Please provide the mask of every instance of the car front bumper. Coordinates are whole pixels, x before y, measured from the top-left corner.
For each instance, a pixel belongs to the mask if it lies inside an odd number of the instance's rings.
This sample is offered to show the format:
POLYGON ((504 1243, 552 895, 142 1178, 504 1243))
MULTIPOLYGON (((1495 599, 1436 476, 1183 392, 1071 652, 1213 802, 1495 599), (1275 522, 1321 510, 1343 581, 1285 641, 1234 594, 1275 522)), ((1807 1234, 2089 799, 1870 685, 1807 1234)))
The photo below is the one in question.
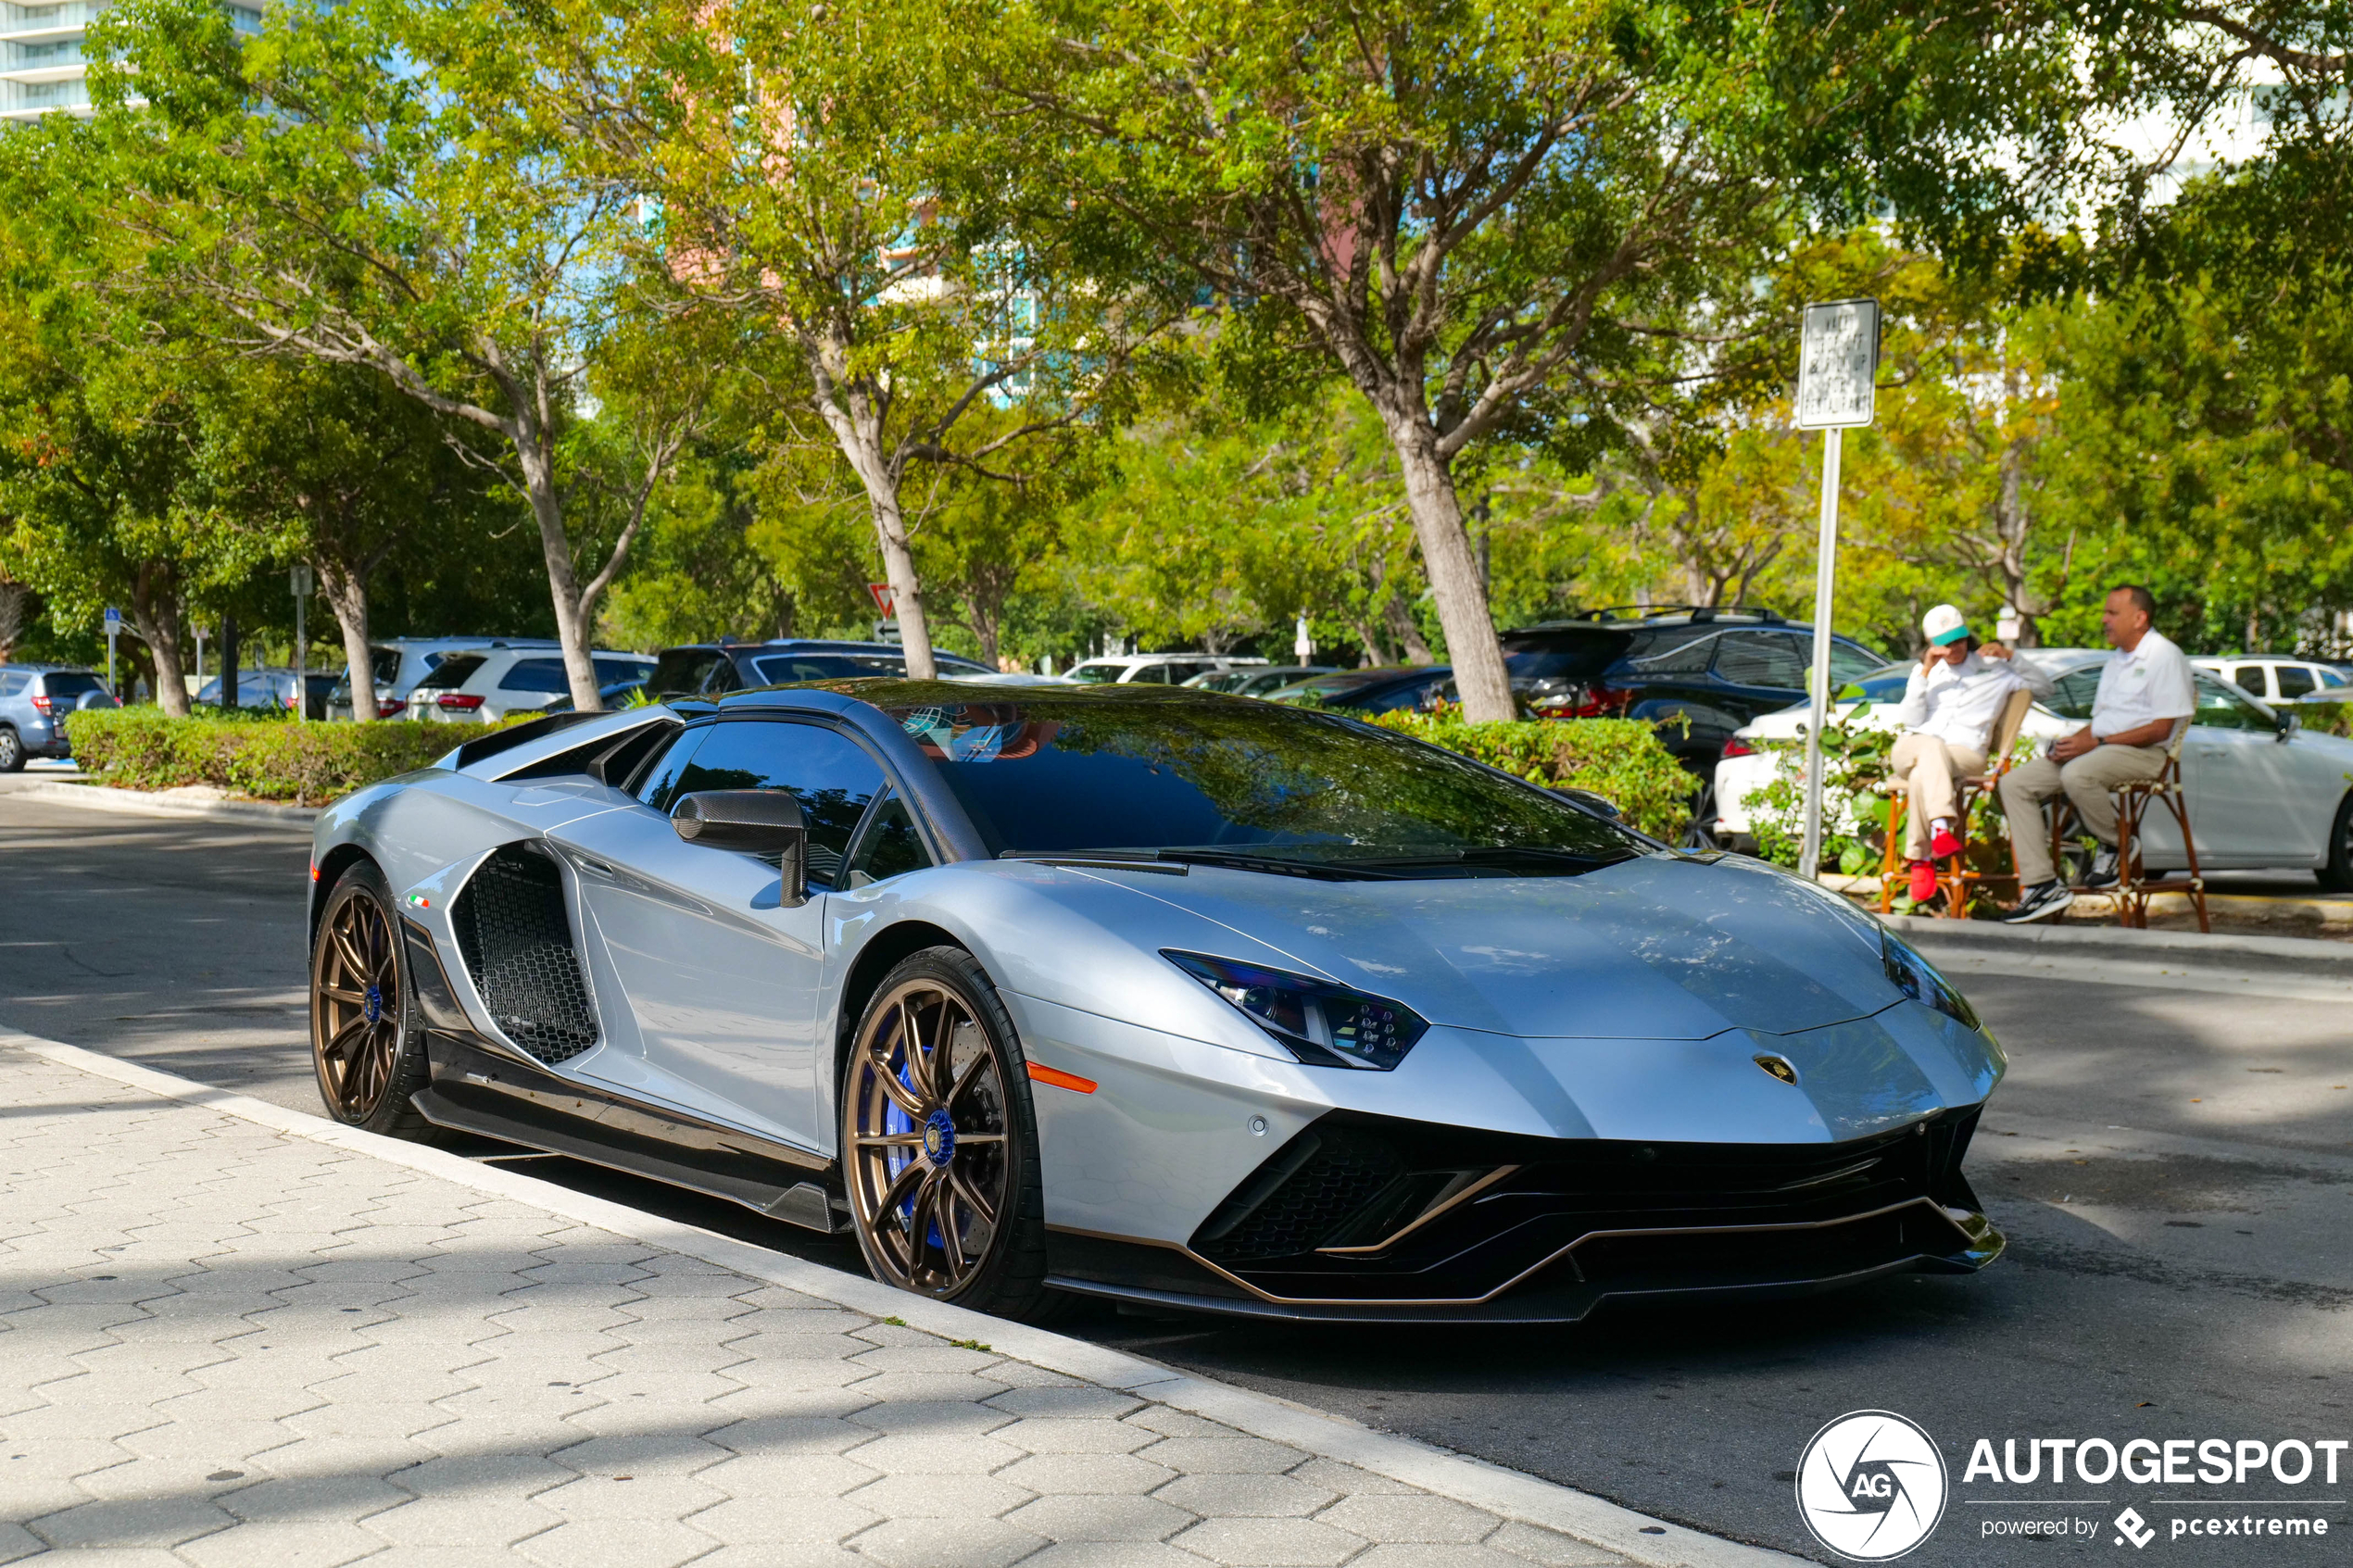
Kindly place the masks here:
POLYGON ((1323 1118, 1270 1157, 1181 1245, 1055 1228, 1049 1235, 1049 1283, 1077 1293, 1222 1314, 1325 1322, 1529 1323, 1578 1321, 1607 1303, 1677 1298, 1730 1299, 1807 1294, 1903 1272, 1974 1273, 2005 1248, 1959 1171, 1980 1109, 1972 1106, 1868 1137, 1812 1145, 1705 1145, 1512 1137, 1340 1112, 1323 1118))

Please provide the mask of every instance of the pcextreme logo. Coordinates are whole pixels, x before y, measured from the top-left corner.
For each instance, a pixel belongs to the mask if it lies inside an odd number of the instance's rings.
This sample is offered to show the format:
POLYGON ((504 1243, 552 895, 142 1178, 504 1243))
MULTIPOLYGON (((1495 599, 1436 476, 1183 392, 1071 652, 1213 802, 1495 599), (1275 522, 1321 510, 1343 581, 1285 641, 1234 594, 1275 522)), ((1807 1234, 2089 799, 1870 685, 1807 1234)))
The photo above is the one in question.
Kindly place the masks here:
POLYGON ((1924 1430, 1906 1417, 1885 1411, 1861 1411, 1843 1415, 1821 1428, 1806 1446, 1797 1469, 1796 1499, 1801 1515, 1815 1537, 1834 1553, 1860 1562, 1885 1562, 1903 1556, 1929 1537, 1944 1512, 1948 1491, 1947 1469, 1935 1444, 1924 1430))

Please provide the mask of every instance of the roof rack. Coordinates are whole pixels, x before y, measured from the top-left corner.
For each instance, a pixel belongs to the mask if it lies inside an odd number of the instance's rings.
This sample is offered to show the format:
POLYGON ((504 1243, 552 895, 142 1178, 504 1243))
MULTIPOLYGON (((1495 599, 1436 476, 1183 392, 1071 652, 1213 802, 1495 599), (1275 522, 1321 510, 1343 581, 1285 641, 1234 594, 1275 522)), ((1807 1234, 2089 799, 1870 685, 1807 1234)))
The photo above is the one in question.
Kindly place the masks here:
POLYGON ((1575 611, 1555 623, 1597 622, 1628 619, 1644 621, 1686 615, 1693 623, 1705 623, 1723 619, 1743 619, 1764 623, 1782 623, 1786 618, 1769 608, 1749 605, 1712 606, 1675 604, 1667 605, 1624 605, 1575 611))

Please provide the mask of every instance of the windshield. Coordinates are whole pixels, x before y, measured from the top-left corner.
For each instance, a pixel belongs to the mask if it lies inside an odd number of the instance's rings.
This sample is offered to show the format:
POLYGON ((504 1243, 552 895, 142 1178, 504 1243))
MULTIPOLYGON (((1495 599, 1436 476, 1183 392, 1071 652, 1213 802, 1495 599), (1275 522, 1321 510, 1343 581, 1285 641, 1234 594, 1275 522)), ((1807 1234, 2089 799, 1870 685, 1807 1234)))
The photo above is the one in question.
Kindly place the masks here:
POLYGON ((884 709, 924 748, 997 856, 1118 852, 1306 874, 1356 877, 1570 874, 1642 853, 1642 841, 1597 816, 1454 755, 1327 714, 1185 692, 1057 692, 1011 700, 964 701, 936 686, 909 688, 942 700, 884 709))

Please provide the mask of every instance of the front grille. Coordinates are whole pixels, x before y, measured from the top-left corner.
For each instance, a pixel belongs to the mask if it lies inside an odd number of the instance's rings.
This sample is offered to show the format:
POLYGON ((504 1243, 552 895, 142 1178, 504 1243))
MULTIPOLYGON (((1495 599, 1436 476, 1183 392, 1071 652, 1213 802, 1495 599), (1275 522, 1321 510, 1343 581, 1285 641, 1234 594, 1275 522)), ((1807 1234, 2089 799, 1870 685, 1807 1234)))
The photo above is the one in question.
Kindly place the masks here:
POLYGON ((555 1063, 580 1054, 597 1042, 598 1028, 569 922, 561 875, 551 857, 531 846, 510 845, 495 852, 470 879, 452 907, 452 922, 461 956, 488 1012, 512 1043, 541 1061, 555 1063))
POLYGON ((1957 1172, 1975 1110, 1868 1138, 1817 1145, 1719 1145, 1510 1138, 1363 1118, 1328 1117, 1306 1131, 1235 1191, 1193 1237, 1192 1250, 1264 1292, 1287 1300, 1464 1300, 1482 1298, 1516 1281, 1538 1289, 1547 1274, 1592 1284, 1680 1277, 1732 1278, 1851 1260, 1968 1251, 1941 1206, 1978 1207, 1957 1172), (1900 1210, 1905 1217, 1862 1222, 1900 1210))

